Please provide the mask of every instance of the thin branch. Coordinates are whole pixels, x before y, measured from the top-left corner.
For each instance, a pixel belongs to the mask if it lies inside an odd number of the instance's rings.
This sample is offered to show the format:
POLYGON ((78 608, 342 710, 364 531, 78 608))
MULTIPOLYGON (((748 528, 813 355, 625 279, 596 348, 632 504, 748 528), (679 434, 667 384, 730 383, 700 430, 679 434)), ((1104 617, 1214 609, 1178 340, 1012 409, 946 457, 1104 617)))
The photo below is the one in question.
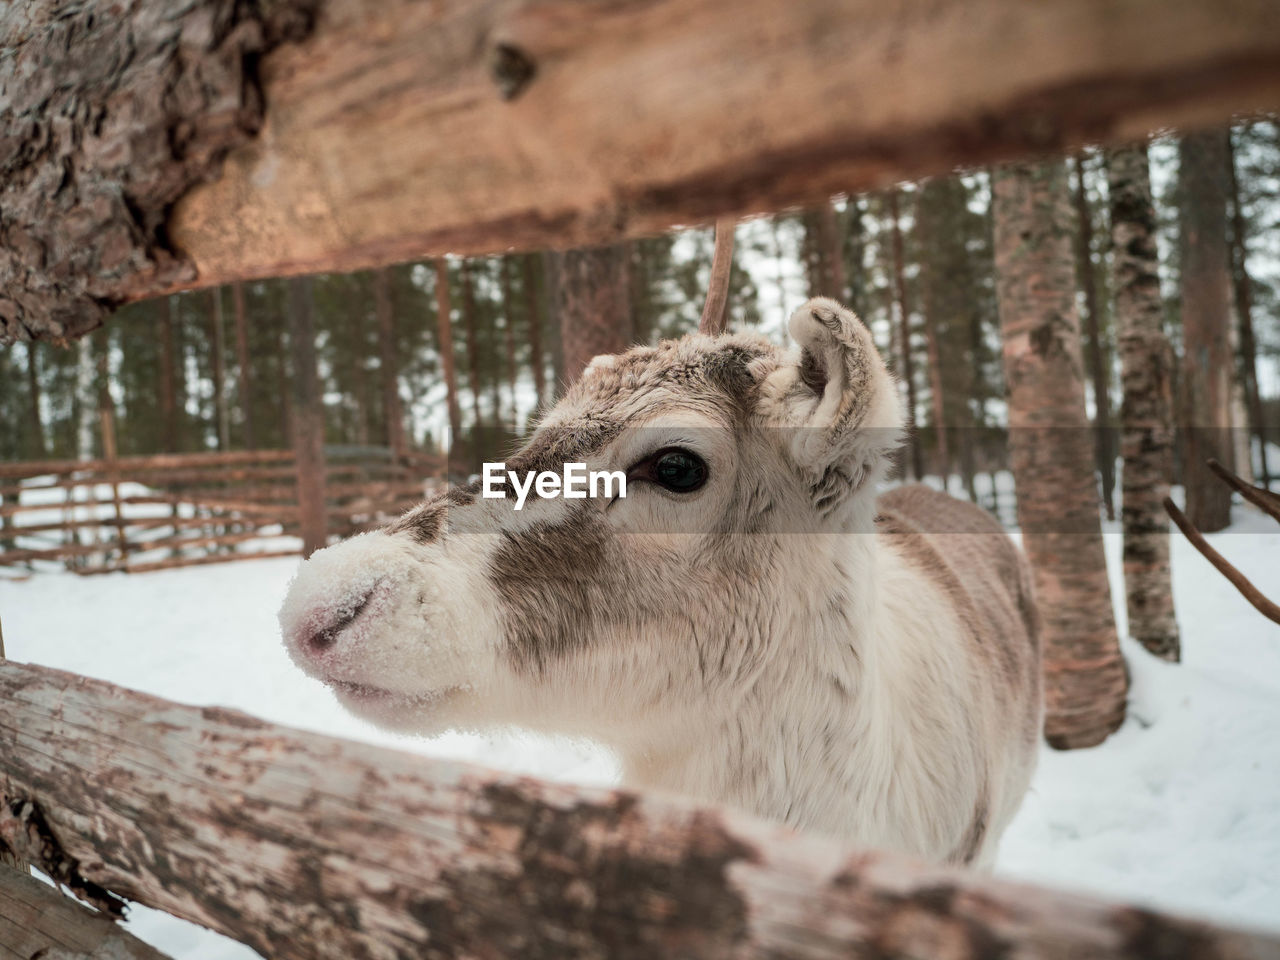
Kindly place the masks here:
POLYGON ((1253 584, 1219 553, 1207 543, 1203 536, 1191 523, 1171 499, 1166 497, 1163 502, 1166 511, 1172 520, 1195 547, 1259 612, 1274 622, 1280 623, 1280 606, 1267 599, 1253 584))
POLYGON ((1249 484, 1237 475, 1223 466, 1217 459, 1209 458, 1208 465, 1213 472, 1233 489, 1273 519, 1280 521, 1280 497, 1266 489, 1249 484))
POLYGON ((725 332, 727 325, 727 310, 736 221, 732 218, 722 218, 716 222, 714 252, 708 291, 699 325, 699 332, 713 337, 725 332))

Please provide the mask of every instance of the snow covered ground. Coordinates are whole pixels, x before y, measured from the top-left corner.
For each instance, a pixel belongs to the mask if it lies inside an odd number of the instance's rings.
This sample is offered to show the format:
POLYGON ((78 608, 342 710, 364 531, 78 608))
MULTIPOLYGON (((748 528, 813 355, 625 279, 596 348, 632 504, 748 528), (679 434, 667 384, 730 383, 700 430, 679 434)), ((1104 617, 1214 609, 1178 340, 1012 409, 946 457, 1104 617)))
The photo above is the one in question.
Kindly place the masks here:
MULTIPOLYGON (((1168 667, 1126 643, 1134 684, 1129 721, 1101 747, 1062 755, 1045 749, 1033 788, 1005 841, 997 872, 1280 932, 1280 628, 1264 620, 1179 536, 1174 537, 1174 575, 1185 663, 1168 667)), ((610 757, 587 744, 545 740, 514 733, 492 738, 456 734, 426 742, 381 733, 344 714, 323 687, 295 670, 279 644, 275 612, 298 561, 274 559, 164 572, 76 579, 65 573, 41 573, 24 582, 0 582, 0 613, 9 657, 72 670, 187 703, 228 705, 297 727, 571 781, 608 784, 617 774, 610 757)), ((1236 506, 1233 527, 1209 540, 1271 597, 1280 597, 1280 530, 1248 507, 1236 506)), ((133 908, 130 928, 180 960, 250 960, 257 955, 240 945, 146 908, 133 908)), ((1119 535, 1111 524, 1106 546, 1116 597, 1120 598, 1119 535)))

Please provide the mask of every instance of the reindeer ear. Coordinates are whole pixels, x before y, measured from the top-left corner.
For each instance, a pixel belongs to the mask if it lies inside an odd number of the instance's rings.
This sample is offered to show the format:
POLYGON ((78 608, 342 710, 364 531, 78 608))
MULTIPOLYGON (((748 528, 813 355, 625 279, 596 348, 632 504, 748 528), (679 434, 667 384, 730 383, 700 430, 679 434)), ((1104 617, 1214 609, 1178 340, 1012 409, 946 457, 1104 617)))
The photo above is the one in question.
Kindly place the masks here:
POLYGON ((851 311, 830 299, 814 298, 793 313, 788 327, 799 348, 799 357, 791 371, 778 371, 787 378, 777 385, 782 388, 786 422, 795 429, 789 448, 796 465, 812 476, 816 503, 827 513, 870 480, 877 480, 887 467, 889 455, 900 445, 904 421, 898 392, 874 344, 869 331, 851 311))

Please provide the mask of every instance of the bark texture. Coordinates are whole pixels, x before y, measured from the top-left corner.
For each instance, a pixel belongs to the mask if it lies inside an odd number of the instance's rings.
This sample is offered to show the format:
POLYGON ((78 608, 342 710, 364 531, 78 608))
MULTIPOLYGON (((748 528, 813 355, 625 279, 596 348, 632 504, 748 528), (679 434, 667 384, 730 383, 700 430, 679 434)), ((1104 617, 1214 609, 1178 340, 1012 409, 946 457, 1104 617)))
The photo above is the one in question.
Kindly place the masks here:
POLYGON ((433 3, 354 0, 85 0, 73 6, 40 0, 7 4, 0 23, 6 105, 0 179, 17 187, 17 203, 5 206, 0 339, 73 336, 100 324, 105 306, 186 285, 354 269, 443 254, 606 244, 687 223, 790 206, 953 168, 1109 139, 1126 142, 1154 127, 1220 123, 1232 112, 1269 109, 1280 99, 1280 11, 1271 0, 1083 0, 851 3, 846 0, 657 0, 650 2, 433 3))
POLYGON ((85 907, 39 880, 0 865, 0 960, 149 960, 166 960, 166 956, 133 936, 110 919, 85 907))
POLYGON ((1180 417, 1186 436, 1184 475, 1188 519, 1201 533, 1222 530, 1230 521, 1231 492, 1208 468, 1207 461, 1212 458, 1231 466, 1234 460, 1231 438, 1231 388, 1233 368, 1230 334, 1228 259, 1226 236, 1228 158, 1225 139, 1220 129, 1182 136, 1179 147, 1180 168, 1179 181, 1181 241, 1181 294, 1183 346, 1180 417))
POLYGON ((57 670, 0 663, 0 838, 35 859, 63 857, 84 880, 223 932, 278 960, 515 957, 525 960, 648 960, 653 957, 833 960, 852 956, 960 960, 1008 956, 1036 959, 1278 960, 1280 941, 885 855, 852 851, 732 812, 672 797, 547 783, 283 728, 232 710, 186 707, 57 670), (35 839, 14 809, 41 811, 43 830, 35 839))
POLYGON ((559 309, 565 380, 572 383, 596 355, 619 353, 628 345, 631 328, 628 267, 625 245, 568 250, 556 258, 559 262, 558 279, 559 309))
POLYGON ((51 2, 7 3, 0 14, 0 182, 7 192, 0 213, 0 342, 32 338, 62 340, 84 334, 100 325, 108 311, 138 289, 157 290, 196 279, 196 268, 173 243, 168 231, 169 209, 193 185, 216 177, 226 152, 254 136, 262 124, 264 104, 255 69, 260 57, 286 39, 301 39, 309 30, 317 0, 209 0, 175 5, 157 0, 90 0, 72 5, 51 2))
POLYGON ((1171 583, 1169 522, 1162 504, 1169 491, 1173 466, 1173 352, 1165 333, 1154 213, 1146 143, 1109 152, 1108 161, 1117 344, 1120 356, 1122 385, 1121 420, 1123 560, 1129 634, 1155 655, 1176 662, 1181 656, 1171 583))
POLYGON ((1010 448, 1024 545, 1034 571, 1038 605, 1042 617, 1045 668, 1046 736, 1052 746, 1064 749, 1096 745, 1123 722, 1128 683, 1115 629, 1101 533, 1090 426, 1086 415, 1077 311, 1071 200, 1062 161, 1034 165, 1010 165, 993 173, 993 215, 998 299, 1003 343, 1003 362, 1009 394, 1010 448))

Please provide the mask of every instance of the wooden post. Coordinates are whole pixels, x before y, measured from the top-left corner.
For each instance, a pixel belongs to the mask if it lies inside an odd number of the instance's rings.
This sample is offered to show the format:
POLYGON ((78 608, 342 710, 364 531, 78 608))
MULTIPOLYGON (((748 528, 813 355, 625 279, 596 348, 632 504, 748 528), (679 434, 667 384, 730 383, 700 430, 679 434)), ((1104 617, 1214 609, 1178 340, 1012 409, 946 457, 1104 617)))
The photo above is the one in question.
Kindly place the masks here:
MULTIPOLYGON (((109 406, 100 410, 100 420, 102 436, 103 458, 107 462, 106 475, 111 486, 114 512, 114 520, 121 565, 128 566, 128 546, 122 509, 122 503, 119 488, 119 472, 115 462, 117 458, 117 450, 113 411, 109 406)), ((174 530, 175 536, 178 530, 175 526, 174 530)))
POLYGON ((325 489, 324 412, 317 368, 311 278, 292 278, 288 283, 289 336, 293 368, 292 386, 294 419, 293 426, 297 495, 304 558, 326 545, 327 525, 325 489))

